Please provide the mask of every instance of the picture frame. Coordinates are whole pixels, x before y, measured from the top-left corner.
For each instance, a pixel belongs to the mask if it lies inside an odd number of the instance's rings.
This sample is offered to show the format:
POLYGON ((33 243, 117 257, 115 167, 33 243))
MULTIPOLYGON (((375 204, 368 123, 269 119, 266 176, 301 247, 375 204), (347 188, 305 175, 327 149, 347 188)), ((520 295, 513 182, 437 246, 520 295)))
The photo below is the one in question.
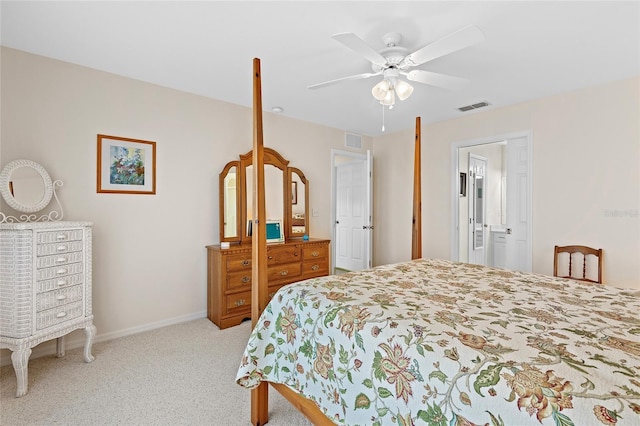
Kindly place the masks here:
POLYGON ((467 174, 464 172, 460 172, 459 187, 459 196, 462 197, 466 197, 467 193, 467 174))
POLYGON ((97 193, 143 194, 156 195, 156 142, 138 139, 98 134, 97 139, 97 193))
POLYGON ((293 181, 292 184, 292 205, 297 205, 298 192, 297 189, 297 181, 293 181))

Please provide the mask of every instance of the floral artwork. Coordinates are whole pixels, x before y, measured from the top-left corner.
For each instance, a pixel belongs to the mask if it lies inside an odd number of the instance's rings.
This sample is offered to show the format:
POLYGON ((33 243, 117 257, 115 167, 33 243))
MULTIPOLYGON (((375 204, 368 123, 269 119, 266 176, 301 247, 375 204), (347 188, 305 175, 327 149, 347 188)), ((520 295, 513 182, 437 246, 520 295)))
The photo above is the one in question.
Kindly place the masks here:
POLYGON ((566 279, 441 260, 421 259, 358 272, 311 279, 283 287, 268 304, 250 337, 236 377, 238 384, 251 388, 263 381, 282 383, 311 400, 336 424, 361 425, 506 426, 511 425, 640 425, 640 291, 578 282, 566 279))
POLYGON ((120 137, 104 135, 99 134, 97 148, 97 193, 106 193, 156 194, 156 157, 155 152, 156 142, 120 137))
POLYGON ((144 162, 144 150, 119 146, 110 146, 110 184, 144 185, 145 173, 144 162))

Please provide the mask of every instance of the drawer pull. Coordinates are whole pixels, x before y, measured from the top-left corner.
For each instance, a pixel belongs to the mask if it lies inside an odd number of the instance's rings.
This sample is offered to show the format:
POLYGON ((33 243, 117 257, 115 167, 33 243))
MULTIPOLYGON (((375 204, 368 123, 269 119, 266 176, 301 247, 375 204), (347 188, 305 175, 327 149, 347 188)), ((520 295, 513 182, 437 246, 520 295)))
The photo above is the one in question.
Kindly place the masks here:
POLYGON ((249 261, 251 260, 243 260, 242 263, 243 266, 249 266, 251 262, 249 261))
POLYGON ((319 256, 319 252, 317 251, 313 251, 312 254, 313 257, 317 257, 319 256))
POLYGON ((250 282, 251 278, 248 276, 244 276, 241 281, 244 283, 246 283, 250 282))
POLYGON ((58 286, 61 287, 67 285, 67 280, 59 280, 57 283, 58 286))
POLYGON ((57 318, 62 318, 68 315, 67 314, 66 312, 60 312, 57 314, 56 315, 57 318))
POLYGON ((58 252, 63 252, 67 250, 67 246, 61 245, 62 246, 58 246, 57 249, 58 252))
POLYGON ((64 263, 68 261, 67 258, 63 257, 60 257, 56 259, 56 262, 59 263, 64 263))
POLYGON ((61 301, 67 299, 67 296, 65 295, 58 295, 56 299, 59 301, 61 301))
POLYGON ((313 271, 317 271, 319 269, 319 265, 318 264, 314 264, 311 268, 313 271))
POLYGON ((66 240, 66 235, 64 234, 58 234, 56 237, 56 238, 58 241, 62 240, 66 240))
POLYGON ((245 299, 242 299, 235 301, 235 305, 239 307, 239 306, 243 306, 245 303, 245 299))
POLYGON ((61 268, 56 271, 56 272, 58 275, 62 275, 67 273, 67 269, 65 268, 61 268))
POLYGON ((272 256, 268 256, 268 259, 271 260, 274 258, 272 256))
POLYGON ((280 272, 280 275, 283 276, 287 276, 288 274, 288 270, 284 270, 280 272))

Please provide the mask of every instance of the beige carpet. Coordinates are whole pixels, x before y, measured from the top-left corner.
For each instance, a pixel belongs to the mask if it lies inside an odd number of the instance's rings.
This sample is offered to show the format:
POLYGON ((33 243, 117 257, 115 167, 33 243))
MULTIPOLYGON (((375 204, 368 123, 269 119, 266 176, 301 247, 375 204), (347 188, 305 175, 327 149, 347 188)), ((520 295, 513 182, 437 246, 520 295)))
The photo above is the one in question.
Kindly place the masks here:
MULTIPOLYGON (((135 335, 95 344, 93 350, 95 361, 88 364, 83 362, 82 348, 68 350, 64 358, 49 356, 29 360, 29 392, 23 398, 15 398, 16 382, 12 365, 0 368, 0 425, 250 425, 250 391, 237 385, 234 379, 250 330, 249 322, 221 331, 206 318, 135 335)), ((275 391, 270 389, 269 426, 311 425, 308 421, 275 391)))

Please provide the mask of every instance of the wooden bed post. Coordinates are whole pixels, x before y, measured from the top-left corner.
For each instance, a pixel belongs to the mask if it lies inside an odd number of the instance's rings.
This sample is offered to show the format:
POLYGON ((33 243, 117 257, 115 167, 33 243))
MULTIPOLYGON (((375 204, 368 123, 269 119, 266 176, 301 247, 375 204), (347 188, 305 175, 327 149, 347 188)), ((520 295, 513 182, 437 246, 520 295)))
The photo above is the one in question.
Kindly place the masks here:
POLYGON ((417 259, 422 257, 422 246, 421 239, 422 235, 421 224, 421 154, 420 150, 421 142, 421 124, 420 117, 416 117, 415 136, 414 170, 413 193, 413 209, 412 242, 412 259, 417 259))
MULTIPOLYGON (((253 208, 252 241, 252 297, 251 301, 252 327, 255 327, 262 312, 266 308, 268 298, 266 228, 264 177, 264 155, 261 88, 260 59, 254 57, 253 62, 253 154, 252 163, 254 167, 253 180, 253 208)), ((251 423, 256 426, 260 426, 266 424, 268 420, 268 383, 262 382, 259 386, 251 391, 251 423)))

